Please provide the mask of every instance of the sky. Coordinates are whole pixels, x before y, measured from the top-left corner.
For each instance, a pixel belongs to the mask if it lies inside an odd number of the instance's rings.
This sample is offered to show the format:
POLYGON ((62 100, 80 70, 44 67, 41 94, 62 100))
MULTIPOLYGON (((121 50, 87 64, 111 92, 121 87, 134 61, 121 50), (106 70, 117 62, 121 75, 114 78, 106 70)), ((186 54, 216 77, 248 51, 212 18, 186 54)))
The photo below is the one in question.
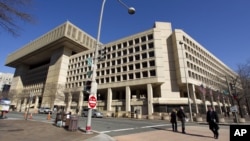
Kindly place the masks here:
MULTIPOLYGON (((238 65, 246 63, 250 58, 250 0, 121 0, 129 7, 134 7, 137 12, 133 15, 129 15, 127 9, 116 0, 106 0, 102 22, 100 41, 105 44, 149 29, 153 27, 155 21, 170 22, 173 29, 181 29, 202 45, 231 69, 237 71, 238 65)), ((15 37, 0 28, 0 72, 7 73, 14 73, 15 69, 10 67, 5 66, 7 56, 12 53, 61 24, 68 20, 92 36, 96 38, 97 34, 101 8, 103 0, 33 0, 32 5, 24 10, 34 16, 35 23, 26 23, 17 19, 15 23, 20 26, 18 32, 21 36, 15 37)))

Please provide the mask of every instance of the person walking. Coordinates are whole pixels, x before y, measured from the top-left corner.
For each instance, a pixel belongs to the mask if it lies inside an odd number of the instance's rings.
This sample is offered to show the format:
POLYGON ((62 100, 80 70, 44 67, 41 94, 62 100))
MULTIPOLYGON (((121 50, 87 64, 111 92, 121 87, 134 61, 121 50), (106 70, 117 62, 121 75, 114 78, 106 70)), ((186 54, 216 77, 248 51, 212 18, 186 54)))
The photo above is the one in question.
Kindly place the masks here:
POLYGON ((181 122, 182 128, 182 133, 185 134, 186 133, 185 130, 185 124, 187 116, 186 115, 184 111, 184 110, 183 106, 181 106, 177 113, 178 118, 181 122))
POLYGON ((170 121, 172 125, 172 128, 173 132, 177 132, 177 116, 176 111, 177 110, 173 109, 170 115, 171 118, 170 121))
POLYGON ((213 132, 215 140, 216 139, 218 139, 219 135, 219 131, 218 133, 219 128, 218 123, 219 123, 218 116, 217 112, 213 110, 213 109, 212 107, 208 107, 208 109, 206 119, 209 125, 209 129, 213 132))

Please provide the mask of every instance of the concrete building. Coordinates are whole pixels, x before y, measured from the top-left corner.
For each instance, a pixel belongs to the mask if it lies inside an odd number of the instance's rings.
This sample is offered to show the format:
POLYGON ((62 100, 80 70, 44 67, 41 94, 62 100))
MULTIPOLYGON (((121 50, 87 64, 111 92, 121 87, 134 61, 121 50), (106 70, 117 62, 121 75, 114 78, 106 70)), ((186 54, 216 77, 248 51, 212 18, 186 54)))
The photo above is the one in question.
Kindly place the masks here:
POLYGON ((4 73, 0 72, 0 98, 5 97, 7 97, 8 92, 10 88, 11 83, 13 78, 13 74, 9 73, 4 73))
MULTIPOLYGON (((182 30, 178 29, 172 29, 171 23, 165 22, 155 22, 152 28, 147 30, 103 45, 107 48, 106 59, 98 62, 97 69, 97 76, 96 80, 98 84, 97 96, 98 102, 97 108, 110 114, 118 111, 125 115, 138 109, 142 115, 151 115, 155 113, 168 112, 182 105, 187 111, 191 105, 193 113, 205 113, 207 105, 211 105, 221 113, 227 111, 226 107, 230 106, 231 100, 229 96, 223 94, 223 90, 228 90, 228 82, 227 78, 236 77, 237 74, 190 36, 182 30)), ((87 107, 88 94, 83 91, 86 81, 91 80, 91 72, 92 68, 91 61, 94 57, 94 52, 96 45, 96 39, 80 29, 68 21, 59 26, 24 46, 15 52, 9 55, 6 61, 6 65, 11 67, 16 68, 15 74, 10 91, 17 97, 12 99, 12 104, 16 106, 19 111, 23 111, 29 101, 29 97, 32 93, 32 102, 35 108, 42 106, 47 106, 52 108, 56 106, 62 107, 67 111, 81 111, 82 107, 87 107)))

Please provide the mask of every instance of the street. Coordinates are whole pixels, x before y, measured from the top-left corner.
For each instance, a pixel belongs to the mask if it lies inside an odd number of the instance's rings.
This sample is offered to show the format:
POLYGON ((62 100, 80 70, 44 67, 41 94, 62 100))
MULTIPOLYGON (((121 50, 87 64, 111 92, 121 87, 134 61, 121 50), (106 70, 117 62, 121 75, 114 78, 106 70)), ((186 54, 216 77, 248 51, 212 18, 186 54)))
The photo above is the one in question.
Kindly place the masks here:
MULTIPOLYGON (((121 118, 92 118, 91 127, 93 132, 106 134, 112 137, 126 135, 145 132, 154 131, 164 130, 169 128, 170 130, 171 126, 169 121, 161 120, 151 120, 143 119, 137 120, 139 119, 121 118)), ((52 123, 54 122, 55 115, 51 114, 52 118, 49 120, 47 120, 47 114, 34 114, 33 113, 32 118, 33 119, 27 118, 27 120, 34 120, 43 122, 52 123)), ((19 119, 23 119, 24 117, 23 113, 15 112, 11 112, 7 114, 7 115, 9 119, 15 119, 15 118, 19 119)), ((85 130, 87 117, 79 117, 78 123, 78 127, 80 127, 80 128, 85 130)), ((187 123, 187 126, 204 126, 208 129, 207 125, 202 125, 195 123, 187 123)), ((228 126, 221 126, 221 128, 229 129, 228 128, 228 126)))

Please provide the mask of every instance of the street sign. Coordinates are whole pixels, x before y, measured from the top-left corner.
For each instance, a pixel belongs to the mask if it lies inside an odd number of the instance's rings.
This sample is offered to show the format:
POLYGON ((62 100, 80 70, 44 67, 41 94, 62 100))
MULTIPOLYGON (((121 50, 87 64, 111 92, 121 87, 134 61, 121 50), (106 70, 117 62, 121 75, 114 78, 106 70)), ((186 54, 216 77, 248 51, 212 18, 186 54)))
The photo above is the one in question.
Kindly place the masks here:
POLYGON ((92 66, 92 58, 87 58, 87 62, 88 66, 92 66))
POLYGON ((88 104, 88 108, 95 109, 96 108, 97 100, 95 96, 91 95, 89 97, 88 104))
POLYGON ((232 106, 231 108, 230 106, 230 111, 233 112, 238 112, 238 110, 237 106, 232 106))

